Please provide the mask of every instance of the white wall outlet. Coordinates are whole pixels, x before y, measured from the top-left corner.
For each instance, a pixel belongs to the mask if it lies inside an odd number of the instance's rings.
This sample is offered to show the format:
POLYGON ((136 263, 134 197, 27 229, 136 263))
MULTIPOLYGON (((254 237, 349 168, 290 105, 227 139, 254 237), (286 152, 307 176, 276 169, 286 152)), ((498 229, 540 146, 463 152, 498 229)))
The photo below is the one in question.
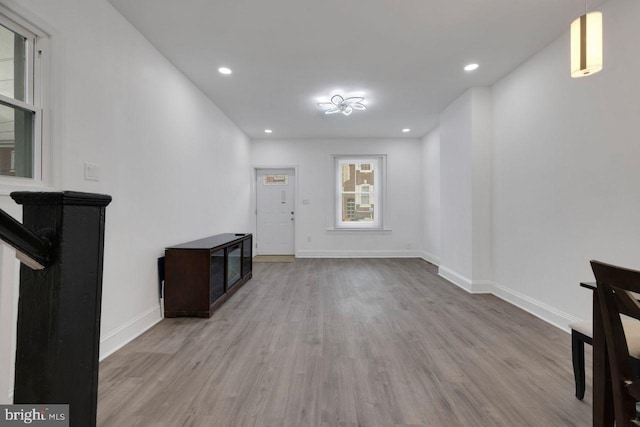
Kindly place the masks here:
POLYGON ((85 162, 84 166, 85 168, 85 177, 84 175, 85 180, 95 181, 99 181, 100 179, 100 173, 99 166, 96 164, 85 162))

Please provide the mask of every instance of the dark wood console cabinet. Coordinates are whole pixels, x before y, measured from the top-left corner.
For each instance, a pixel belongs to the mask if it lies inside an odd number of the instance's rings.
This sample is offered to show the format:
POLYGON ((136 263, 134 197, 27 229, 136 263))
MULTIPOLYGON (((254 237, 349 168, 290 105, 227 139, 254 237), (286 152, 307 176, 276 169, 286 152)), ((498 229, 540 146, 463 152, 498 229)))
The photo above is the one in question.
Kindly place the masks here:
POLYGON ((193 316, 209 318, 216 309, 252 277, 252 234, 235 234, 231 233, 218 235, 166 248, 165 255, 164 317, 193 316))

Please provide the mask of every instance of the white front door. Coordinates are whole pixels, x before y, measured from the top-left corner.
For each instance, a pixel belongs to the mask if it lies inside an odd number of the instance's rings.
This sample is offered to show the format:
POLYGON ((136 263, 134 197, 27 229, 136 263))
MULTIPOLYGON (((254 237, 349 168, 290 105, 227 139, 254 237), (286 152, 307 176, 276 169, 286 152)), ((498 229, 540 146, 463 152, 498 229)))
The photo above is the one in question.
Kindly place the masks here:
POLYGON ((257 244, 256 255, 293 255, 294 251, 295 189, 295 171, 291 169, 258 169, 256 186, 257 202, 257 225, 256 240, 257 244))

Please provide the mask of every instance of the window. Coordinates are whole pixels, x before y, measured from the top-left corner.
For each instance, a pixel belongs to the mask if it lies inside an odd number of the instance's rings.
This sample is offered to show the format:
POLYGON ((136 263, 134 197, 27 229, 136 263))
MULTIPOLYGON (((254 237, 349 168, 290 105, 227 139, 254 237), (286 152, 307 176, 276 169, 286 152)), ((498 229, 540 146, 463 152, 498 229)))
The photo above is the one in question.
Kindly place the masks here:
POLYGON ((38 36, 15 19, 10 18, 11 14, 0 8, 0 177, 41 178, 41 111, 40 81, 41 77, 39 61, 36 57, 36 44, 38 36))
POLYGON ((284 174, 277 174, 279 175, 271 174, 268 174, 264 175, 264 185, 287 185, 288 183, 288 175, 284 174))
POLYGON ((382 228, 381 191, 382 184, 383 164, 384 156, 372 156, 348 157, 334 156, 335 162, 336 184, 336 219, 335 228, 341 228, 378 229, 382 228))

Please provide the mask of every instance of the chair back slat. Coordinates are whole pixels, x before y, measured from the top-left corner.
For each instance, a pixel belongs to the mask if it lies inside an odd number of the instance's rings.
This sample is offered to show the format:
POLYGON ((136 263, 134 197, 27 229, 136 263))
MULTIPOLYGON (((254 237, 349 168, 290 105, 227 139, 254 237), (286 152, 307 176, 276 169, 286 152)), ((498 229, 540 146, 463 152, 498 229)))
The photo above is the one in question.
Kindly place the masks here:
MULTIPOLYGON (((605 334, 612 384, 616 425, 624 426, 635 425, 637 391, 640 387, 633 377, 628 347, 620 315, 623 314, 640 320, 640 305, 632 292, 639 293, 640 289, 640 271, 632 270, 596 261, 590 261, 597 283, 597 292, 599 297, 602 322, 605 334)), ((594 316, 599 314, 594 312, 594 316)))
POLYGON ((637 298, 633 293, 623 289, 613 286, 611 286, 614 290, 618 299, 618 308, 620 313, 640 320, 640 304, 637 299, 637 298))

